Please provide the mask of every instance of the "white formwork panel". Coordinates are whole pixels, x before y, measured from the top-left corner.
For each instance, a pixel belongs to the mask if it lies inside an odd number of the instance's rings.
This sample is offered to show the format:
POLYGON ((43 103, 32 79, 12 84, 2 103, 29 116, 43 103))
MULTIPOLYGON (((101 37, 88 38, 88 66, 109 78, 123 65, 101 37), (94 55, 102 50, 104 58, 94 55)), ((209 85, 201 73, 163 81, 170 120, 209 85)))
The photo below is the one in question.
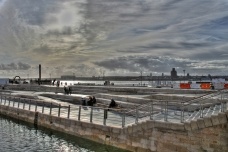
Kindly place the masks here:
POLYGON ((217 83, 213 83, 214 87, 214 89, 223 89, 224 87, 224 83, 220 82, 220 84, 218 81, 217 83))
POLYGON ((180 83, 174 83, 173 86, 174 89, 180 89, 180 83))
POLYGON ((191 89, 201 89, 200 84, 196 83, 193 83, 190 85, 191 89))

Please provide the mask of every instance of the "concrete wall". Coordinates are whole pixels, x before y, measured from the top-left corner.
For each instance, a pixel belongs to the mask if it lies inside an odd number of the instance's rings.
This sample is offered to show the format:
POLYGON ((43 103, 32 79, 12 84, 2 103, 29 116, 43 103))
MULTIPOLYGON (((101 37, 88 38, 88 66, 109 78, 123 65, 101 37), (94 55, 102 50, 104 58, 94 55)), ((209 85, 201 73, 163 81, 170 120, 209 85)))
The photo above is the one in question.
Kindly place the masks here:
MULTIPOLYGON (((140 123, 136 125, 129 126, 124 128, 118 128, 100 125, 62 118, 39 113, 37 119, 38 126, 42 126, 74 135, 89 139, 95 141, 112 145, 121 148, 126 149, 137 152, 145 152, 149 151, 160 152, 206 152, 228 152, 228 112, 224 113, 221 113, 210 118, 205 118, 192 122, 185 123, 183 124, 179 123, 175 123, 154 121, 148 121, 140 123)), ((31 111, 19 109, 2 105, 0 105, 0 114, 6 115, 15 118, 25 121, 29 122, 34 123, 35 113, 31 111)))

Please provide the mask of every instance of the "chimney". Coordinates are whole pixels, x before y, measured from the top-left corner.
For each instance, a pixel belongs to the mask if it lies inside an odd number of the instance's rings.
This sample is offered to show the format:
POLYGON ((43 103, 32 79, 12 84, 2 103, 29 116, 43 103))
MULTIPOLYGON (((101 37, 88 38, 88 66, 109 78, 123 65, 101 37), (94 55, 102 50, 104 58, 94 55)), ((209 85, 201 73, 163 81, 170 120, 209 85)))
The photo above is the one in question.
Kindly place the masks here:
POLYGON ((41 64, 39 64, 39 81, 38 79, 39 83, 38 81, 39 85, 41 81, 41 64))

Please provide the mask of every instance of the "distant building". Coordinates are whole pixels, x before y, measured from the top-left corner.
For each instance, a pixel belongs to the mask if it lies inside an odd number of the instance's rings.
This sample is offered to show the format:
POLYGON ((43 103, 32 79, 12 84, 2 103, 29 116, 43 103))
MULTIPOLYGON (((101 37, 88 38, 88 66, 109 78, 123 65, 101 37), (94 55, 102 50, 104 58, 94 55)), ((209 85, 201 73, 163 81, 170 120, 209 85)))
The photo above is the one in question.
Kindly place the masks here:
POLYGON ((189 72, 188 74, 187 72, 187 78, 191 77, 190 76, 189 72))
POLYGON ((176 72, 175 68, 172 68, 171 74, 171 78, 177 78, 177 70, 176 72))

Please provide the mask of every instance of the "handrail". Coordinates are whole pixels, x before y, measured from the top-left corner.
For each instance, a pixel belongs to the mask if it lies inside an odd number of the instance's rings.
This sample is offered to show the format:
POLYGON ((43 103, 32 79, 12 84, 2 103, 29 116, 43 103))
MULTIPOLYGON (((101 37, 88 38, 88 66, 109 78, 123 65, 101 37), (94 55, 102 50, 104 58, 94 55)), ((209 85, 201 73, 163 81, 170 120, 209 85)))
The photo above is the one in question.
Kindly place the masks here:
POLYGON ((203 100, 210 99, 208 98, 203 98, 201 97, 205 97, 209 95, 214 95, 209 97, 214 97, 220 95, 221 94, 221 90, 217 90, 217 91, 212 93, 201 96, 195 98, 184 102, 183 104, 184 105, 180 107, 182 108, 194 103, 197 103, 203 100), (200 100, 195 101, 193 100, 197 100, 195 99, 202 99, 199 101, 200 100), (195 102, 190 102, 193 101, 194 101, 195 102), (188 104, 185 104, 186 103, 188 104))
MULTIPOLYGON (((210 99, 208 98, 204 98, 202 97, 207 97, 208 95, 212 95, 216 96, 219 95, 219 94, 221 90, 218 90, 218 91, 210 93, 205 94, 188 100, 183 103, 183 106, 179 106, 182 107, 180 108, 185 107, 191 104, 196 103, 201 101, 198 100, 197 99, 205 100, 206 99, 210 99), (190 101, 194 101, 195 102, 192 102, 190 101), (196 101, 193 100, 197 100, 198 101, 196 101)), ((137 106, 135 107, 139 109, 147 107, 149 104, 150 106, 152 101, 153 105, 161 105, 159 104, 154 104, 154 102, 160 102, 160 100, 151 99, 149 103, 148 101, 148 103, 137 106)), ((135 111, 135 109, 132 109, 127 112, 130 112, 135 111)))

